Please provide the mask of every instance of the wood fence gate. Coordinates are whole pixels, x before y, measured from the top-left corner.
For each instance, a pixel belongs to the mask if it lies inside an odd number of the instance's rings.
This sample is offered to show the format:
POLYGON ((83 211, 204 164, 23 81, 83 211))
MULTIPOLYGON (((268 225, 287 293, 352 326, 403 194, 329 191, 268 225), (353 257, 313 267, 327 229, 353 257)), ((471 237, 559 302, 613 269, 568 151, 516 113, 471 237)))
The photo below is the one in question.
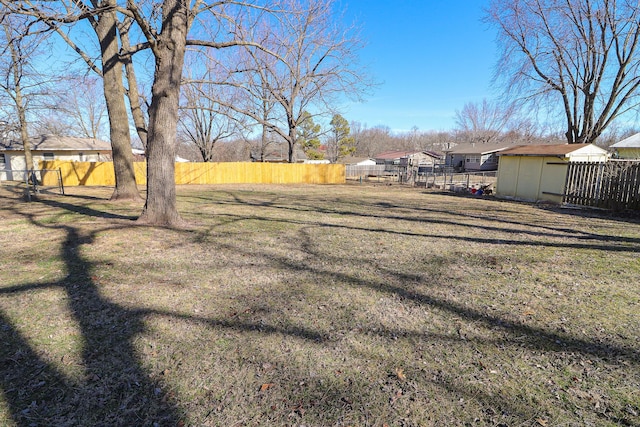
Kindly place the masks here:
POLYGON ((572 163, 568 165, 563 203, 615 210, 640 209, 640 161, 611 160, 605 163, 572 163))

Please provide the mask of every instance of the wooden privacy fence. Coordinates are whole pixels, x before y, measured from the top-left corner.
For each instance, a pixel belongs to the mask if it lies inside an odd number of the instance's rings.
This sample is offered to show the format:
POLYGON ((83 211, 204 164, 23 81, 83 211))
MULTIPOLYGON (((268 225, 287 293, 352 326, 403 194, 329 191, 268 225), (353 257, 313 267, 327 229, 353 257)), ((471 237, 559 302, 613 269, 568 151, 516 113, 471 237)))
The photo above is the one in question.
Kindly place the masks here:
POLYGON ((635 209, 640 209, 640 161, 621 161, 611 160, 605 163, 570 163, 568 166, 563 203, 616 210, 635 209))
MULTIPOLYGON (((275 163, 228 162, 230 163, 175 163, 175 184, 237 184, 244 183, 267 184, 345 184, 345 166, 337 164, 297 164, 275 163)), ((112 162, 75 162, 48 161, 40 163, 41 169, 60 169, 64 186, 112 186, 116 184, 112 162)), ((146 162, 134 162, 134 168, 137 184, 146 185, 146 162)), ((49 185, 47 181, 57 179, 57 175, 44 173, 43 179, 43 185, 49 185)))

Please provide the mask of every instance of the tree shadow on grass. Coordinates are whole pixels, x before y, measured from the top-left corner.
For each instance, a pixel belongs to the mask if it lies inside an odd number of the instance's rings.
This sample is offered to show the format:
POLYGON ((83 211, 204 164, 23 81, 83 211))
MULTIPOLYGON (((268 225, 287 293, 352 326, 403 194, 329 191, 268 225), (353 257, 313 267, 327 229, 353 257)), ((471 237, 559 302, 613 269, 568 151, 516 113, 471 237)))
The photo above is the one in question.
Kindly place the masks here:
MULTIPOLYGON (((322 345, 330 338, 315 330, 292 324, 279 327, 259 322, 245 322, 238 320, 223 320, 142 309, 127 309, 102 297, 90 271, 94 266, 80 255, 82 246, 91 244, 97 232, 83 233, 79 227, 65 226, 46 226, 63 230, 66 238, 60 250, 68 271, 64 280, 43 284, 29 283, 0 290, 3 295, 15 294, 29 290, 54 287, 65 291, 72 316, 79 326, 85 342, 82 355, 86 376, 77 380, 68 378, 37 352, 8 317, 0 313, 0 333, 7 344, 0 352, 3 360, 0 370, 0 382, 13 419, 18 426, 43 425, 176 425, 184 415, 180 405, 172 401, 167 390, 145 370, 134 346, 135 337, 145 332, 145 316, 156 315, 182 319, 190 322, 203 323, 210 327, 291 336, 322 345)), ((505 337, 496 346, 517 339, 519 344, 533 350, 545 352, 570 352, 603 359, 620 359, 635 366, 639 364, 638 349, 574 337, 568 333, 555 333, 545 328, 531 326, 486 313, 481 310, 401 286, 402 281, 416 279, 391 270, 384 272, 386 276, 395 276, 395 280, 365 280, 354 275, 311 264, 303 260, 296 260, 264 250, 258 254, 244 248, 238 243, 222 249, 241 255, 260 256, 270 263, 291 272, 304 272, 350 286, 395 296, 421 306, 450 314, 459 319, 502 331, 505 337)), ((512 407, 512 401, 479 388, 467 391, 449 378, 434 379, 434 383, 453 394, 471 393, 471 397, 487 405, 495 405, 517 414, 521 420, 530 419, 535 412, 512 407)), ((304 227, 299 236, 300 247, 311 258, 327 258, 325 253, 315 251, 316 245, 304 227)), ((323 222, 289 221, 299 226, 337 227, 323 222)), ((413 332, 418 338, 460 340, 456 337, 436 336, 430 337, 428 333, 413 332)), ((237 216, 236 220, 282 221, 274 218, 237 216)), ((392 230, 338 226, 349 229, 388 233, 397 233, 392 230)), ((407 336, 409 331, 366 331, 388 337, 389 333, 407 336)), ((202 236, 194 232, 191 237, 202 243, 202 236)), ((346 261, 328 258, 327 265, 346 261)), ((485 243, 483 239, 474 238, 470 241, 485 243)), ((515 240, 512 244, 530 244, 515 240)), ((337 392, 334 402, 342 395, 337 392)))
MULTIPOLYGON (((323 283, 330 283, 337 288, 334 292, 341 292, 341 288, 353 288, 388 296, 411 306, 419 306, 437 316, 439 312, 449 322, 472 326, 485 332, 476 337, 467 337, 435 331, 430 327, 423 331, 403 329, 401 325, 395 328, 375 327, 352 324, 344 325, 346 331, 337 331, 338 336, 342 333, 347 334, 357 326, 357 335, 349 340, 367 340, 366 336, 375 336, 384 341, 398 339, 406 343, 427 343, 436 341, 443 346, 492 347, 501 352, 506 346, 520 353, 525 349, 529 355, 544 355, 555 360, 556 357, 574 361, 585 360, 599 360, 606 364, 618 364, 635 367, 640 366, 640 350, 634 346, 600 339, 580 336, 577 330, 558 332, 543 325, 532 325, 503 314, 491 313, 473 304, 467 304, 448 299, 437 292, 431 293, 423 287, 416 290, 410 284, 421 278, 391 269, 385 269, 361 259, 346 259, 328 254, 318 248, 311 234, 306 232, 314 226, 308 225, 299 232, 296 240, 299 248, 306 253, 307 257, 289 257, 276 251, 246 248, 240 243, 216 244, 219 250, 235 254, 241 258, 257 257, 262 259, 264 264, 297 276, 318 278, 323 283), (379 279, 363 278, 357 273, 344 272, 339 266, 350 262, 356 264, 366 271, 375 270, 380 272, 379 279)), ((502 417, 513 422, 518 421, 533 420, 545 411, 529 405, 531 399, 538 399, 545 395, 533 391, 522 396, 507 396, 488 386, 482 386, 477 383, 468 384, 452 370, 440 374, 426 381, 441 389, 446 396, 454 396, 478 402, 482 407, 487 408, 487 423, 498 422, 502 417)), ((257 321, 244 325, 249 328, 254 327, 266 332, 300 337, 330 347, 337 341, 335 337, 296 326, 295 323, 283 328, 273 328, 269 322, 278 322, 276 313, 264 325, 257 321)), ((626 414, 606 414, 608 420, 616 419, 622 425, 634 425, 632 413, 626 414)), ((190 316, 189 320, 227 328, 232 326, 226 323, 190 316)), ((351 396, 359 389, 354 385, 353 389, 345 388, 343 395, 351 396)), ((207 240, 197 235, 192 237, 200 242, 207 240)), ((437 283, 430 287, 446 287, 445 283, 437 283)), ((570 411, 571 403, 563 407, 562 411, 570 411)), ((549 388, 544 384, 536 384, 534 379, 533 383, 544 389, 549 388)), ((366 360, 367 355, 362 353, 361 358, 366 360)), ((448 265, 442 265, 441 269, 448 269, 448 265)), ((462 413, 459 422, 464 419, 462 413)))
MULTIPOLYGON (((380 272, 380 282, 375 282, 361 279, 352 275, 334 271, 329 267, 318 268, 305 261, 297 261, 285 256, 270 255, 265 252, 261 255, 269 265, 278 265, 286 270, 294 272, 306 272, 325 279, 330 278, 339 283, 345 283, 400 297, 402 299, 443 311, 454 315, 463 320, 483 324, 488 328, 504 331, 506 341, 513 340, 530 349, 548 351, 571 351, 589 357, 624 360, 635 365, 640 365, 640 349, 621 346, 611 343, 575 337, 569 333, 561 333, 492 315, 467 305, 452 302, 392 284, 421 280, 418 276, 382 268, 374 265, 370 267, 380 272)), ((268 222, 272 221, 290 223, 296 226, 303 226, 297 244, 307 255, 307 259, 323 259, 323 265, 332 266, 346 261, 317 251, 306 232, 309 228, 358 230, 367 232, 400 234, 412 237, 422 237, 452 239, 464 242, 485 244, 541 246, 575 249, 588 249, 606 252, 628 252, 635 253, 640 249, 636 246, 620 245, 620 239, 601 245, 599 238, 590 243, 584 242, 577 243, 569 242, 556 243, 498 239, 417 233, 362 227, 255 216, 225 215, 237 222, 245 220, 268 222)), ((231 252, 246 256, 257 256, 239 245, 225 247, 231 252)), ((201 243, 207 240, 202 234, 196 233, 192 239, 201 243)), ((624 244, 630 241, 635 243, 637 239, 622 240, 624 244)), ((364 260, 358 259, 355 263, 362 264, 364 260)))
MULTIPOLYGON (((319 249, 307 232, 312 226, 302 228, 298 235, 297 244, 308 255, 302 259, 290 257, 266 250, 259 253, 246 249, 241 245, 229 244, 225 249, 241 256, 258 256, 264 259, 266 265, 278 266, 283 270, 320 278, 322 283, 341 284, 346 288, 361 288, 366 293, 373 292, 391 297, 396 301, 423 308, 436 315, 441 314, 451 325, 460 324, 482 332, 476 337, 466 337, 459 333, 433 332, 432 327, 420 332, 414 329, 403 329, 401 325, 391 328, 381 325, 374 328, 358 326, 358 334, 378 337, 383 340, 402 340, 406 343, 437 342, 442 346, 493 347, 497 353, 508 347, 520 355, 525 349, 532 359, 537 355, 542 355, 556 361, 562 359, 568 363, 595 360, 609 366, 619 366, 628 372, 640 367, 640 350, 636 345, 622 343, 600 337, 580 336, 579 330, 555 331, 550 327, 526 323, 504 313, 492 313, 474 304, 459 302, 445 297, 438 292, 431 293, 428 289, 447 286, 436 278, 435 283, 417 288, 410 284, 426 279, 389 268, 383 268, 360 258, 349 261, 341 256, 333 256, 319 249), (350 262, 367 271, 378 271, 379 279, 363 278, 357 273, 343 272, 341 266, 350 262)), ((557 377, 545 378, 548 382, 537 383, 528 379, 529 383, 546 390, 541 392, 533 391, 516 396, 507 396, 490 387, 481 386, 474 382, 468 384, 456 375, 455 369, 435 376, 430 382, 450 396, 459 396, 467 400, 475 400, 488 411, 486 420, 490 425, 499 424, 502 418, 515 422, 530 421, 543 414, 544 410, 529 405, 531 400, 543 398, 557 377)), ((637 425, 637 406, 624 411, 624 396, 613 405, 622 404, 623 410, 605 412, 594 409, 590 415, 607 422, 615 422, 621 425, 637 425)), ((322 343, 330 344, 335 338, 323 335, 322 343)), ((571 402, 561 409, 571 414, 571 402)), ((532 363, 525 360, 511 361, 517 363, 532 363)), ((442 265, 441 269, 448 269, 448 265, 442 265)), ((349 329, 356 325, 344 325, 349 329)), ((465 418, 461 415, 457 422, 465 418)), ((546 422, 542 416, 541 422, 546 422)))
MULTIPOLYGON (((246 221, 258 221, 288 223, 294 225, 318 226, 328 230, 335 229, 341 229, 386 234, 449 240, 472 243, 490 244, 510 246, 536 246, 540 247, 582 249, 616 252, 629 252, 634 253, 640 251, 640 239, 622 237, 595 235, 588 237, 577 236, 573 238, 580 243, 563 241, 541 240, 527 240, 526 238, 512 239, 493 237, 458 236, 449 234, 442 234, 421 232, 392 230, 382 227, 376 228, 352 225, 335 224, 323 222, 277 218, 257 215, 253 216, 226 214, 218 214, 219 218, 227 218, 225 224, 246 221)), ((533 235, 540 236, 542 234, 534 232, 524 233, 519 230, 498 227, 494 227, 485 231, 501 232, 518 237, 523 234, 527 236, 533 235)), ((456 225, 456 224, 440 220, 440 224, 456 225)), ((548 237, 560 237, 555 234, 548 237)), ((394 218, 384 217, 389 220, 394 218)))
MULTIPOLYGON (((395 284, 409 282, 418 279, 405 273, 372 266, 380 272, 380 281, 364 280, 349 274, 333 271, 330 267, 318 268, 304 262, 299 262, 283 256, 263 255, 271 263, 283 266, 286 270, 311 272, 314 276, 333 279, 337 282, 350 284, 350 286, 358 287, 399 297, 410 302, 446 312, 466 321, 481 324, 488 328, 503 331, 505 342, 511 340, 516 341, 521 345, 530 349, 546 351, 570 351, 589 357, 596 357, 607 360, 624 360, 635 365, 640 365, 640 349, 594 340, 579 338, 569 333, 557 333, 544 328, 506 319, 498 315, 493 315, 468 305, 450 301, 395 284), (386 280, 394 275, 396 280, 386 280)), ((315 246, 308 243, 309 237, 303 234, 300 237, 300 244, 309 254, 309 258, 323 259, 325 265, 329 266, 341 263, 343 259, 337 258, 333 259, 325 253, 315 252, 311 249, 315 246)), ((234 252, 243 253, 242 247, 234 247, 234 252)), ((447 269, 446 265, 440 268, 447 269)), ((357 261, 362 265, 362 260, 357 261)))
MULTIPOLYGON (((110 212, 106 210, 98 210, 89 206, 77 203, 77 199, 86 200, 88 205, 99 201, 110 202, 106 199, 87 195, 81 195, 65 196, 57 194, 47 194, 40 197, 34 196, 30 204, 39 204, 89 217, 109 219, 114 219, 129 220, 133 221, 137 219, 138 215, 123 215, 110 212)), ((7 189, 10 195, 16 200, 20 198, 20 190, 13 187, 7 189)))
MULTIPOLYGON (((445 206, 430 207, 426 206, 404 206, 396 203, 359 200, 339 203, 331 207, 319 206, 314 201, 299 197, 292 201, 288 199, 278 198, 264 202, 247 200, 234 193, 226 192, 233 201, 215 201, 220 204, 233 204, 285 210, 296 212, 316 212, 320 214, 329 214, 376 219, 405 221, 417 223, 460 227, 465 228, 480 228, 488 233, 499 232, 516 235, 524 235, 539 238, 559 238, 570 237, 575 240, 601 242, 612 242, 616 245, 608 246, 603 244, 595 245, 601 249, 612 248, 619 248, 618 243, 640 244, 640 238, 614 236, 554 225, 531 222, 520 221, 503 217, 492 217, 488 211, 478 214, 471 211, 457 211, 445 206), (437 215, 437 217, 423 216, 422 212, 437 215), (505 225, 512 225, 516 228, 510 228, 505 225), (470 223, 465 220, 477 221, 470 223), (398 210, 404 210, 403 215, 398 210)), ((499 200, 492 200, 482 199, 482 201, 495 204, 518 203, 499 200)), ((510 243, 512 240, 486 239, 488 243, 510 243)), ((529 244, 538 244, 547 245, 547 242, 534 242, 529 240, 529 244)), ((545 209, 557 213, 567 213, 559 209, 555 210, 545 209)), ((583 215, 588 218, 594 218, 598 216, 583 215)), ((585 243, 584 248, 592 245, 585 243)), ((552 242, 547 246, 556 246, 552 242)), ((609 217, 599 217, 605 219, 609 217)))
POLYGON ((19 426, 47 425, 64 426, 86 425, 97 426, 175 426, 184 416, 160 384, 150 379, 149 373, 145 371, 133 345, 135 338, 145 330, 143 318, 132 311, 109 301, 101 295, 91 275, 92 264, 81 257, 81 246, 93 243, 94 233, 84 234, 77 228, 66 225, 52 227, 65 231, 66 237, 60 250, 68 272, 64 278, 56 282, 40 284, 26 284, 0 289, 0 294, 10 295, 42 288, 57 288, 65 293, 70 312, 82 335, 82 361, 84 372, 83 378, 72 380, 38 353, 9 318, 0 313, 0 333, 3 342, 0 382, 14 422, 19 426))
MULTIPOLYGON (((517 322, 511 321, 470 308, 464 305, 456 304, 426 295, 410 291, 405 288, 391 285, 387 282, 372 283, 328 270, 316 270, 308 264, 295 262, 285 257, 267 257, 269 262, 280 265, 291 271, 306 271, 324 277, 334 276, 336 280, 367 287, 454 314, 462 319, 482 323, 491 328, 497 328, 505 331, 507 338, 512 337, 530 337, 524 344, 529 348, 556 351, 571 351, 601 358, 617 357, 635 364, 640 364, 640 350, 618 346, 604 342, 586 340, 562 333, 556 333, 517 322)), ((329 229, 342 229, 405 235, 411 237, 443 238, 472 243, 504 245, 519 245, 549 247, 571 249, 586 249, 607 252, 629 252, 634 253, 640 251, 640 239, 580 232, 576 230, 556 227, 541 227, 553 231, 559 231, 568 235, 577 242, 559 241, 539 241, 444 235, 345 225, 258 216, 228 215, 221 215, 236 223, 245 220, 267 222, 283 222, 298 226, 313 226, 329 229)), ((347 211, 342 208, 323 208, 311 203, 302 203, 298 198, 292 205, 285 200, 277 198, 265 203, 259 201, 247 202, 234 193, 229 193, 234 203, 291 210, 299 210, 301 205, 304 210, 322 213, 337 213, 342 215, 376 217, 394 220, 407 220, 402 216, 347 211), (277 200, 282 203, 273 203, 277 200)), ((312 257, 325 257, 327 254, 313 253, 313 245, 302 235, 299 245, 312 257)), ((489 231, 503 232, 509 234, 524 232, 498 226, 489 227, 489 231)), ((454 216, 467 216, 475 219, 474 215, 438 209, 429 209, 437 212, 454 216)), ((437 220, 442 224, 467 227, 469 224, 446 220, 437 220)), ((554 233, 550 234, 531 231, 523 234, 550 237, 559 237, 554 233)), ((399 272, 389 273, 398 275, 398 279, 416 279, 399 272)), ((508 223, 520 225, 531 225, 515 221, 508 221, 508 223)), ((244 248, 233 248, 234 252, 242 253, 244 248)), ((202 241, 202 235, 195 234, 195 240, 202 241)))

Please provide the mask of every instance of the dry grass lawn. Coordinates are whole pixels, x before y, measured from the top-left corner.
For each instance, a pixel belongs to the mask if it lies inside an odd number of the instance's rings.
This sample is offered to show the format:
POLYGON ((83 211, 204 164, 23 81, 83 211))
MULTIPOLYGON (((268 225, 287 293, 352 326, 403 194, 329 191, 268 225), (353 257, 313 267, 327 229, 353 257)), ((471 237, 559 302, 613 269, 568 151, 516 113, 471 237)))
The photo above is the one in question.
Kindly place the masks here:
POLYGON ((178 188, 179 210, 191 225, 184 229, 147 228, 134 223, 142 205, 107 202, 112 189, 75 187, 66 196, 44 195, 27 204, 12 187, 0 186, 0 426, 595 426, 640 426, 640 225, 635 219, 494 200, 444 195, 401 186, 347 185, 343 186, 197 186, 178 188))

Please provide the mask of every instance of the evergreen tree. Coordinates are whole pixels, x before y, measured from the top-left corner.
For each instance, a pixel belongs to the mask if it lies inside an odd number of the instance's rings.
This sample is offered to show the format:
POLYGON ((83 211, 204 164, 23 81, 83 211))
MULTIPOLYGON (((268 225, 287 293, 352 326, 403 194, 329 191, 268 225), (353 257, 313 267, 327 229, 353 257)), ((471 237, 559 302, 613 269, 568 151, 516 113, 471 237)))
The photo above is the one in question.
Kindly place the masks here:
POLYGON ((303 111, 303 118, 301 123, 297 129, 297 141, 309 159, 317 160, 324 159, 324 154, 319 151, 320 144, 319 136, 321 132, 321 127, 319 124, 315 124, 312 116, 307 111, 303 111))
POLYGON ((330 123, 331 127, 328 145, 329 160, 334 164, 339 159, 355 153, 355 139, 351 134, 350 127, 348 121, 339 114, 335 114, 330 123))

